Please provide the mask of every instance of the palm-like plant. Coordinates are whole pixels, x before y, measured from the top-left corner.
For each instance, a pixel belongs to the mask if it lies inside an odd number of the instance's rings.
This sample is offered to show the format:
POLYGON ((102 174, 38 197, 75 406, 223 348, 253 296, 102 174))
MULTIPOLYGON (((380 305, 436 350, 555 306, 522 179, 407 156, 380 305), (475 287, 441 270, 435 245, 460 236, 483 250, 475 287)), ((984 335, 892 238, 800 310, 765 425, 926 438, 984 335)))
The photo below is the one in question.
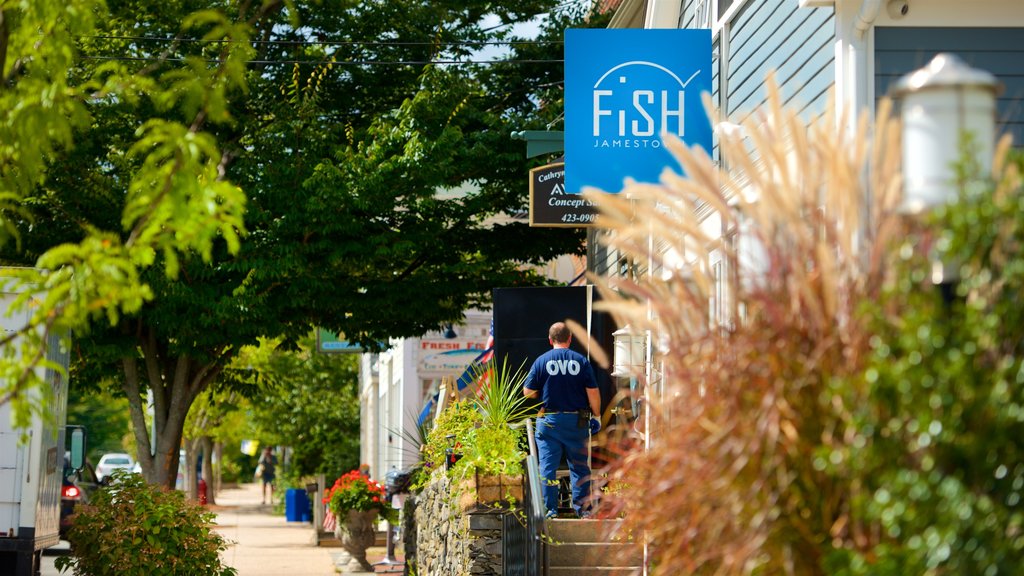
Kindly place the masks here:
POLYGON ((479 423, 468 432, 462 442, 463 457, 454 468, 454 475, 461 478, 478 475, 516 476, 522 473, 522 461, 524 457, 522 421, 531 413, 532 409, 522 392, 525 375, 522 364, 514 370, 504 359, 500 363, 493 361, 473 366, 470 370, 472 381, 477 383, 474 397, 470 401, 480 415, 479 423))
POLYGON ((500 363, 492 361, 482 365, 474 366, 471 370, 473 381, 478 383, 475 401, 486 425, 505 426, 518 423, 531 413, 531 407, 522 392, 526 376, 523 364, 513 370, 505 358, 500 363))

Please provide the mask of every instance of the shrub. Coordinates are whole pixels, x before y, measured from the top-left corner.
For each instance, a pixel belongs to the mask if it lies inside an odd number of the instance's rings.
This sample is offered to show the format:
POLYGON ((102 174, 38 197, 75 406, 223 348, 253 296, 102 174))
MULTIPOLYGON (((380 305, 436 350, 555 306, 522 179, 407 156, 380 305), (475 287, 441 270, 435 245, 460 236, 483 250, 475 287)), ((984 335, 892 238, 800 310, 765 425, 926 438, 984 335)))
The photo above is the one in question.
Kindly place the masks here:
POLYGON ((443 411, 437 415, 434 428, 428 433, 426 442, 423 448, 423 460, 428 476, 431 471, 444 468, 447 448, 453 447, 457 452, 461 452, 472 430, 481 424, 481 416, 472 403, 467 401, 456 401, 447 405, 443 411))
POLYGON ((446 473, 454 487, 452 496, 459 498, 462 480, 483 476, 519 476, 523 474, 522 462, 526 455, 524 429, 520 422, 529 413, 522 391, 524 376, 522 370, 511 371, 504 363, 497 365, 493 362, 475 372, 473 380, 480 384, 475 396, 465 400, 452 400, 436 418, 436 426, 428 433, 422 452, 423 466, 414 484, 414 488, 420 488, 428 482, 434 473, 446 473), (450 449, 459 459, 446 470, 445 461, 450 449))
POLYGON ((181 492, 168 490, 148 484, 140 475, 117 471, 111 485, 96 492, 89 503, 78 508, 68 535, 73 555, 58 558, 55 563, 62 572, 70 569, 75 576, 155 576, 187 574, 191 576, 234 576, 237 571, 222 564, 219 553, 226 549, 226 541, 210 528, 214 515, 195 504, 187 502, 181 492))
POLYGON ((521 475, 525 452, 522 448, 524 433, 518 422, 527 414, 522 393, 523 374, 519 371, 513 373, 502 367, 494 367, 478 373, 483 385, 475 398, 451 402, 437 417, 436 427, 428 433, 423 455, 426 474, 445 466, 446 450, 451 449, 461 458, 449 469, 449 476, 454 480, 471 476, 477 473, 487 475, 521 475))
POLYGON ((456 464, 455 471, 459 476, 468 477, 474 474, 489 475, 509 475, 514 476, 523 474, 522 461, 526 454, 521 448, 524 431, 505 425, 485 424, 472 430, 466 440, 463 456, 456 464))

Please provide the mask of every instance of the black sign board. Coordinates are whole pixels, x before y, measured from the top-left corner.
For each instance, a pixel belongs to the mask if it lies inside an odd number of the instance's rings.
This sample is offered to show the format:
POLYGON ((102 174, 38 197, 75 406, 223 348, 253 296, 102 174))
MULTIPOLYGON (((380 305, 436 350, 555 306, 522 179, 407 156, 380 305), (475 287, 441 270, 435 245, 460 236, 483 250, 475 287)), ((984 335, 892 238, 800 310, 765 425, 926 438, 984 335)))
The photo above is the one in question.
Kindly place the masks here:
POLYGON ((565 191, 565 163, 555 163, 532 169, 530 173, 530 225, 534 227, 580 227, 592 225, 597 214, 597 210, 593 203, 579 194, 570 194, 565 191))

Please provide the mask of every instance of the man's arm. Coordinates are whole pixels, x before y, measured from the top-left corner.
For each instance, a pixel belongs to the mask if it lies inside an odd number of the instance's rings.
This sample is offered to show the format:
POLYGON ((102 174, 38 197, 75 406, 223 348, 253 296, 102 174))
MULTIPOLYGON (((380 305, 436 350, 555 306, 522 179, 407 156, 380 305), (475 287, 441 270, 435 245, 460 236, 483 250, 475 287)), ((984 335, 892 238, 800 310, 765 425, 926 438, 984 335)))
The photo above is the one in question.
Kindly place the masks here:
POLYGON ((588 388, 586 389, 591 412, 594 417, 601 418, 601 400, 599 388, 588 388))
POLYGON ((530 370, 525 377, 523 387, 523 396, 529 399, 537 398, 539 394, 539 390, 529 388, 535 379, 534 367, 532 365, 530 370))

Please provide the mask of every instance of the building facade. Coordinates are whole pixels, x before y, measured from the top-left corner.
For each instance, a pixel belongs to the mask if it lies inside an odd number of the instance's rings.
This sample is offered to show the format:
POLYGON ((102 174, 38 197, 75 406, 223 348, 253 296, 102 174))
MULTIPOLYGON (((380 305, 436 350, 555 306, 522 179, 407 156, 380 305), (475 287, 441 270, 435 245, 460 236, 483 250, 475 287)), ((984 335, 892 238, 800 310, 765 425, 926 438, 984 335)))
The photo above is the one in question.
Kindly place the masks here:
MULTIPOLYGON (((878 102, 899 78, 926 65, 939 52, 953 52, 971 66, 992 73, 1002 85, 997 104, 996 133, 1011 133, 1018 148, 1024 140, 1024 2, 1017 0, 979 0, 968 3, 957 0, 621 0, 609 27, 626 28, 700 28, 712 30, 713 56, 712 100, 722 118, 737 124, 756 112, 766 101, 765 78, 773 73, 786 105, 810 119, 825 112, 834 94, 838 110, 853 127, 860 112, 874 116, 878 102)), ((629 262, 601 248, 600 238, 592 238, 591 270, 602 275, 641 275, 648 272, 644 262, 629 262)), ((719 278, 727 278, 726 263, 711 253, 710 264, 722 268, 719 278)), ((727 296, 724 291, 711 308, 726 308, 727 296)), ((707 221, 707 229, 719 229, 719 222, 707 221)), ((714 319, 720 311, 713 309, 710 316, 714 319)), ((716 145, 712 156, 719 158, 716 145)))
POLYGON ((998 130, 1013 133, 1017 143, 1024 139, 1024 3, 1015 0, 978 0, 968 3, 958 0, 624 0, 613 18, 612 27, 681 28, 704 28, 712 30, 714 46, 714 101, 725 118, 736 121, 755 111, 765 100, 764 79, 773 70, 787 104, 813 115, 822 113, 829 101, 830 91, 835 90, 841 109, 874 112, 876 103, 896 79, 927 64, 939 52, 954 52, 971 66, 994 73, 1004 87, 998 103, 998 130))
MULTIPOLYGON (((773 73, 785 105, 810 120, 824 113, 834 98, 840 115, 852 128, 861 112, 873 117, 879 102, 899 78, 928 64, 937 53, 952 52, 972 67, 992 73, 1003 86, 997 102, 996 134, 1011 133, 1018 148, 1024 140, 1024 2, 1017 0, 979 0, 967 3, 959 0, 622 0, 617 6, 610 28, 663 28, 708 29, 712 31, 712 101, 721 119, 736 125, 758 112, 767 100, 766 78, 773 73)), ((602 246, 600 231, 590 232, 590 271, 603 276, 638 277, 662 272, 645 262, 634 262, 602 246)), ((732 322, 729 285, 730 261, 712 247, 706 257, 716 284, 707 304, 710 326, 732 322)), ((716 214, 708 209, 701 226, 706 234, 742 244, 743 230, 725 230, 716 214)), ((648 363, 648 394, 657 395, 664 389, 655 369, 648 363)), ((711 154, 718 161, 717 143, 711 154)), ((694 256, 676 255, 689 262, 694 256)), ((648 335, 648 347, 654 338, 648 335)))
POLYGON ((468 311, 462 325, 455 325, 415 338, 392 339, 388 350, 378 354, 364 353, 361 358, 360 382, 361 430, 360 446, 361 462, 369 465, 372 477, 382 480, 388 471, 409 469, 418 459, 418 425, 421 413, 443 381, 458 378, 479 354, 486 348, 491 322, 490 312, 468 311))

